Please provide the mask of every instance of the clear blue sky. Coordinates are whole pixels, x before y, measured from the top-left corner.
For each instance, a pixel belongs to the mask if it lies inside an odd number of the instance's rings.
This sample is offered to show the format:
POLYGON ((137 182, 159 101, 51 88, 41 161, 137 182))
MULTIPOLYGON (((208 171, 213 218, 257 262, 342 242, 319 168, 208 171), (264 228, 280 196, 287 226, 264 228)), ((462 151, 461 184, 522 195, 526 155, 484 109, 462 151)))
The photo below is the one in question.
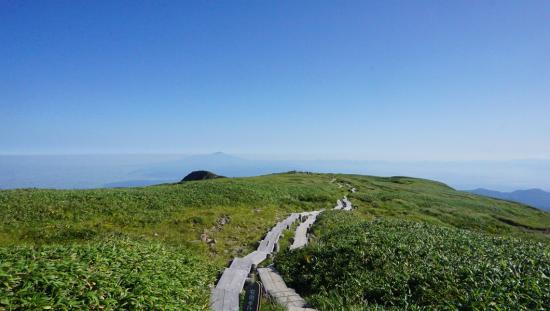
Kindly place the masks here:
POLYGON ((301 154, 341 158, 433 160, 550 158, 550 1, 392 1, 376 1, 0 1, 0 153, 51 153, 204 152, 221 151, 244 154, 301 154))

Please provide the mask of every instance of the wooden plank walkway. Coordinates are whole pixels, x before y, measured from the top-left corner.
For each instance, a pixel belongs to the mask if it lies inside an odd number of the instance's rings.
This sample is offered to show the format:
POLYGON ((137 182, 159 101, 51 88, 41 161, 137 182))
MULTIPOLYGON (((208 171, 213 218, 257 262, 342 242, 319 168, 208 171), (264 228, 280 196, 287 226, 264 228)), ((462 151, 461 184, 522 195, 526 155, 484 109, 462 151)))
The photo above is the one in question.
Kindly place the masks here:
POLYGON ((258 273, 265 289, 267 293, 279 303, 288 309, 292 307, 296 310, 314 310, 312 309, 307 309, 306 306, 307 305, 304 299, 292 289, 287 287, 286 284, 282 278, 275 270, 273 267, 268 267, 266 268, 259 268, 258 273))
POLYGON ((216 286, 211 292, 210 303, 210 308, 215 311, 228 311, 239 310, 239 295, 242 290, 253 265, 257 265, 266 259, 274 250, 280 236, 285 229, 289 229, 292 224, 299 218, 300 213, 293 213, 288 217, 275 225, 260 242, 258 249, 242 258, 234 258, 229 268, 226 268, 216 286))
POLYGON ((210 299, 210 308, 213 310, 235 311, 239 311, 239 297, 240 291, 234 290, 229 290, 214 288, 212 291, 210 299))
POLYGON ((251 267, 253 263, 249 258, 235 258, 232 262, 229 268, 238 270, 242 270, 247 272, 249 273, 251 269, 251 267))
POLYGON ((302 216, 306 216, 308 218, 304 222, 300 223, 296 229, 293 243, 290 247, 290 250, 300 248, 306 245, 308 241, 307 236, 307 231, 316 220, 316 218, 320 211, 315 211, 308 213, 302 213, 302 216))
POLYGON ((343 197, 343 198, 337 201, 337 205, 333 208, 336 210, 340 210, 351 211, 353 208, 352 204, 346 196, 343 197))
POLYGON ((220 279, 217 284, 216 288, 220 289, 229 290, 233 290, 242 289, 248 275, 249 271, 231 268, 226 268, 220 279))
MULTIPOLYGON (((260 242, 258 248, 246 256, 241 258, 234 258, 229 267, 225 269, 215 288, 212 289, 210 300, 210 308, 215 311, 239 311, 239 296, 243 288, 247 278, 252 269, 253 265, 256 266, 262 262, 276 250, 278 241, 284 230, 289 229, 296 220, 303 220, 296 229, 294 241, 290 248, 291 250, 305 246, 308 242, 307 237, 307 231, 316 220, 317 216, 323 211, 312 211, 314 212, 293 213, 288 217, 274 226, 260 242)), ((291 311, 315 311, 315 309, 307 308, 305 300, 292 289, 288 288, 280 275, 271 267, 266 268, 259 268, 258 272, 267 293, 277 301, 291 311)), ((352 203, 345 197, 338 201, 334 209, 348 211, 352 209, 352 203)))
POLYGON ((351 211, 353 207, 351 202, 350 202, 346 196, 344 196, 344 198, 342 200, 343 207, 342 209, 346 211, 351 211))
MULTIPOLYGON (((292 289, 287 287, 286 284, 282 278, 272 266, 258 269, 259 276, 267 293, 272 297, 280 304, 290 311, 315 311, 315 309, 307 308, 307 304, 301 296, 292 289)), ((322 211, 316 211, 312 212, 300 213, 300 219, 307 217, 303 222, 299 224, 296 230, 293 244, 290 247, 291 250, 300 248, 306 245, 308 241, 307 236, 307 229, 315 222, 317 217, 322 211)), ((353 209, 351 202, 345 197, 337 201, 337 205, 333 209, 349 211, 353 209)))

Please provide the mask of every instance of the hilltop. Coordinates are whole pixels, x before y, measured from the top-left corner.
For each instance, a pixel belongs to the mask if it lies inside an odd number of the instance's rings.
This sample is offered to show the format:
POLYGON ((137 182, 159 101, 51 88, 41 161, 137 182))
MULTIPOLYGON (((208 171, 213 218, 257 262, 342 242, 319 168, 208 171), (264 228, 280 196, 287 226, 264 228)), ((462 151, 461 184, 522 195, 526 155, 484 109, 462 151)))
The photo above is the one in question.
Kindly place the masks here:
MULTIPOLYGON (((77 190, 57 190, 23 189, 0 191, 0 256, 1 268, 0 296, 10 298, 0 301, 0 308, 42 308, 54 305, 61 309, 76 306, 93 309, 130 307, 145 310, 153 306, 164 309, 175 309, 184 304, 189 310, 207 310, 209 286, 215 284, 217 274, 231 258, 245 255, 255 248, 256 244, 275 222, 296 211, 308 211, 332 208, 337 199, 347 195, 357 209, 349 216, 359 222, 390 221, 388 226, 377 226, 376 230, 397 230, 393 224, 402 221, 427 225, 430 229, 413 231, 421 242, 424 232, 444 232, 452 237, 464 232, 476 236, 476 241, 488 241, 493 237, 517 240, 509 243, 509 247, 518 247, 523 241, 540 245, 537 252, 544 271, 548 254, 550 214, 518 203, 493 199, 455 190, 439 182, 407 177, 380 177, 356 175, 303 173, 292 172, 245 178, 219 178, 138 188, 77 190), (348 188, 341 185, 350 185, 358 190, 348 194, 348 188), (171 272, 172 267, 178 270, 177 275, 171 272)), ((332 221, 322 221, 314 229, 319 238, 340 223, 332 221)), ((318 296, 317 301, 329 299, 318 296)), ((466 241, 458 236, 455 241, 466 241)), ((311 243, 313 248, 321 246, 311 243)))
POLYGON ((199 170, 201 171, 194 171, 185 176, 180 182, 182 183, 188 181, 195 181, 213 179, 221 178, 225 178, 224 176, 220 176, 213 173, 209 171, 199 170))

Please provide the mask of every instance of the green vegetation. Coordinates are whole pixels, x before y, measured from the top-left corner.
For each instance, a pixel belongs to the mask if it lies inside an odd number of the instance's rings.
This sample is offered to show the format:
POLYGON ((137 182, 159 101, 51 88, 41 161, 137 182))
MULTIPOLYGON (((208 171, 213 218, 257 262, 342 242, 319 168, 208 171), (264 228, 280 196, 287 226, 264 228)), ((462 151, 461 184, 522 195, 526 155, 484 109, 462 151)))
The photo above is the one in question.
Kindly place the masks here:
MULTIPOLYGON (((96 309, 170 309, 175 306, 203 310, 207 308, 208 287, 231 258, 249 253, 274 223, 292 212, 332 208, 336 200, 347 193, 347 187, 338 188, 338 184, 349 184, 359 191, 348 196, 358 208, 354 213, 353 221, 380 219, 387 227, 377 227, 379 232, 397 230, 394 221, 406 220, 424 223, 421 230, 454 236, 456 231, 465 239, 451 238, 458 245, 468 239, 483 246, 486 240, 517 241, 509 236, 518 236, 521 242, 506 242, 509 248, 525 243, 525 248, 519 249, 531 260, 545 260, 540 256, 532 259, 530 243, 540 243, 539 250, 547 249, 550 214, 518 204, 486 198, 456 191, 440 183, 419 179, 400 177, 386 178, 352 175, 312 174, 294 172, 247 178, 222 178, 138 188, 81 190, 51 190, 27 189, 0 191, 0 309, 39 309, 50 306, 55 309, 83 308, 96 309), (89 280, 102 285, 89 288, 89 280)), ((320 238, 341 226, 341 222, 324 220, 315 229, 320 238)), ((308 294, 330 310, 332 300, 312 287, 308 294)), ((289 269, 302 261, 291 252, 278 255, 289 269)), ((424 243, 422 234, 415 231, 416 225, 403 225, 412 228, 409 244, 424 243)), ((536 289, 543 281, 534 276, 539 285, 518 279, 536 289)), ((287 232, 281 241, 283 247, 290 237, 287 232)), ((380 249, 385 247, 382 241, 378 241, 380 249)))
POLYGON ((275 222, 293 211, 313 210, 321 206, 329 208, 343 192, 330 184, 328 175, 284 174, 253 178, 217 179, 180 184, 124 189, 69 190, 48 190, 28 189, 0 191, 0 309, 41 309, 46 306, 55 309, 77 308, 82 309, 186 309, 206 310, 209 296, 209 285, 215 282, 217 272, 225 266, 230 258, 250 252, 256 243, 275 222), (201 235, 216 243, 201 242, 201 235), (91 282, 97 283, 91 288, 86 287, 91 282))
POLYGON ((359 213, 367 217, 386 217, 422 221, 444 226, 475 230, 498 234, 521 234, 530 237, 536 236, 546 239, 550 230, 550 213, 516 203, 493 199, 468 193, 457 191, 441 183, 422 179, 403 177, 392 177, 388 178, 352 175, 341 175, 338 179, 356 187, 358 191, 348 196, 359 209, 359 213))
POLYGON ((140 238, 148 238, 170 244, 192 248, 209 256, 223 265, 231 258, 248 252, 277 219, 283 219, 289 212, 315 209, 321 207, 329 208, 344 192, 329 184, 329 177, 324 175, 285 174, 250 178, 228 179, 218 179, 170 185, 163 185, 140 188, 84 190, 45 190, 29 189, 0 191, 0 245, 10 245, 23 243, 42 244, 94 241, 115 234, 140 238), (204 232, 217 243, 209 247, 199 241, 204 232))
POLYGON ((286 308, 279 304, 271 298, 264 296, 262 296, 262 298, 260 310, 263 311, 286 311, 286 308))
POLYGON ((550 244, 531 240, 496 236, 479 232, 444 227, 425 223, 383 218, 372 220, 362 220, 352 213, 332 211, 321 215, 315 230, 318 240, 303 249, 279 254, 275 259, 276 266, 290 285, 304 295, 319 310, 361 310, 404 309, 483 310, 487 309, 508 310, 546 310, 550 303, 550 244))
POLYGON ((74 309, 89 310, 136 309, 189 310, 205 310, 208 305, 208 284, 213 281, 214 267, 186 250, 166 247, 158 243, 140 242, 117 238, 113 238, 101 242, 78 245, 19 246, 8 248, 0 248, 0 303, 0 309, 13 310, 47 309, 60 310, 74 309))
POLYGON ((299 223, 297 222, 296 222, 291 225, 290 229, 286 230, 284 230, 280 237, 278 242, 280 251, 284 251, 286 250, 292 245, 294 237, 294 234, 299 223))

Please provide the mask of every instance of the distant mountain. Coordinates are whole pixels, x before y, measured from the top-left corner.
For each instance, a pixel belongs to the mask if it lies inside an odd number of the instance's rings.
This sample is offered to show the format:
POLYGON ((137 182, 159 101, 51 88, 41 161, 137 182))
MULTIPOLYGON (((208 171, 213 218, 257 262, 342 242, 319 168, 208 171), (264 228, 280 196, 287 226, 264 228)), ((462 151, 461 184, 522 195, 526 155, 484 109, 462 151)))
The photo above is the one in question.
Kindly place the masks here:
POLYGON ((502 192, 496 191, 480 188, 468 191, 468 192, 480 195, 501 199, 513 201, 521 203, 542 209, 550 211, 550 193, 540 189, 519 190, 511 192, 502 192))

